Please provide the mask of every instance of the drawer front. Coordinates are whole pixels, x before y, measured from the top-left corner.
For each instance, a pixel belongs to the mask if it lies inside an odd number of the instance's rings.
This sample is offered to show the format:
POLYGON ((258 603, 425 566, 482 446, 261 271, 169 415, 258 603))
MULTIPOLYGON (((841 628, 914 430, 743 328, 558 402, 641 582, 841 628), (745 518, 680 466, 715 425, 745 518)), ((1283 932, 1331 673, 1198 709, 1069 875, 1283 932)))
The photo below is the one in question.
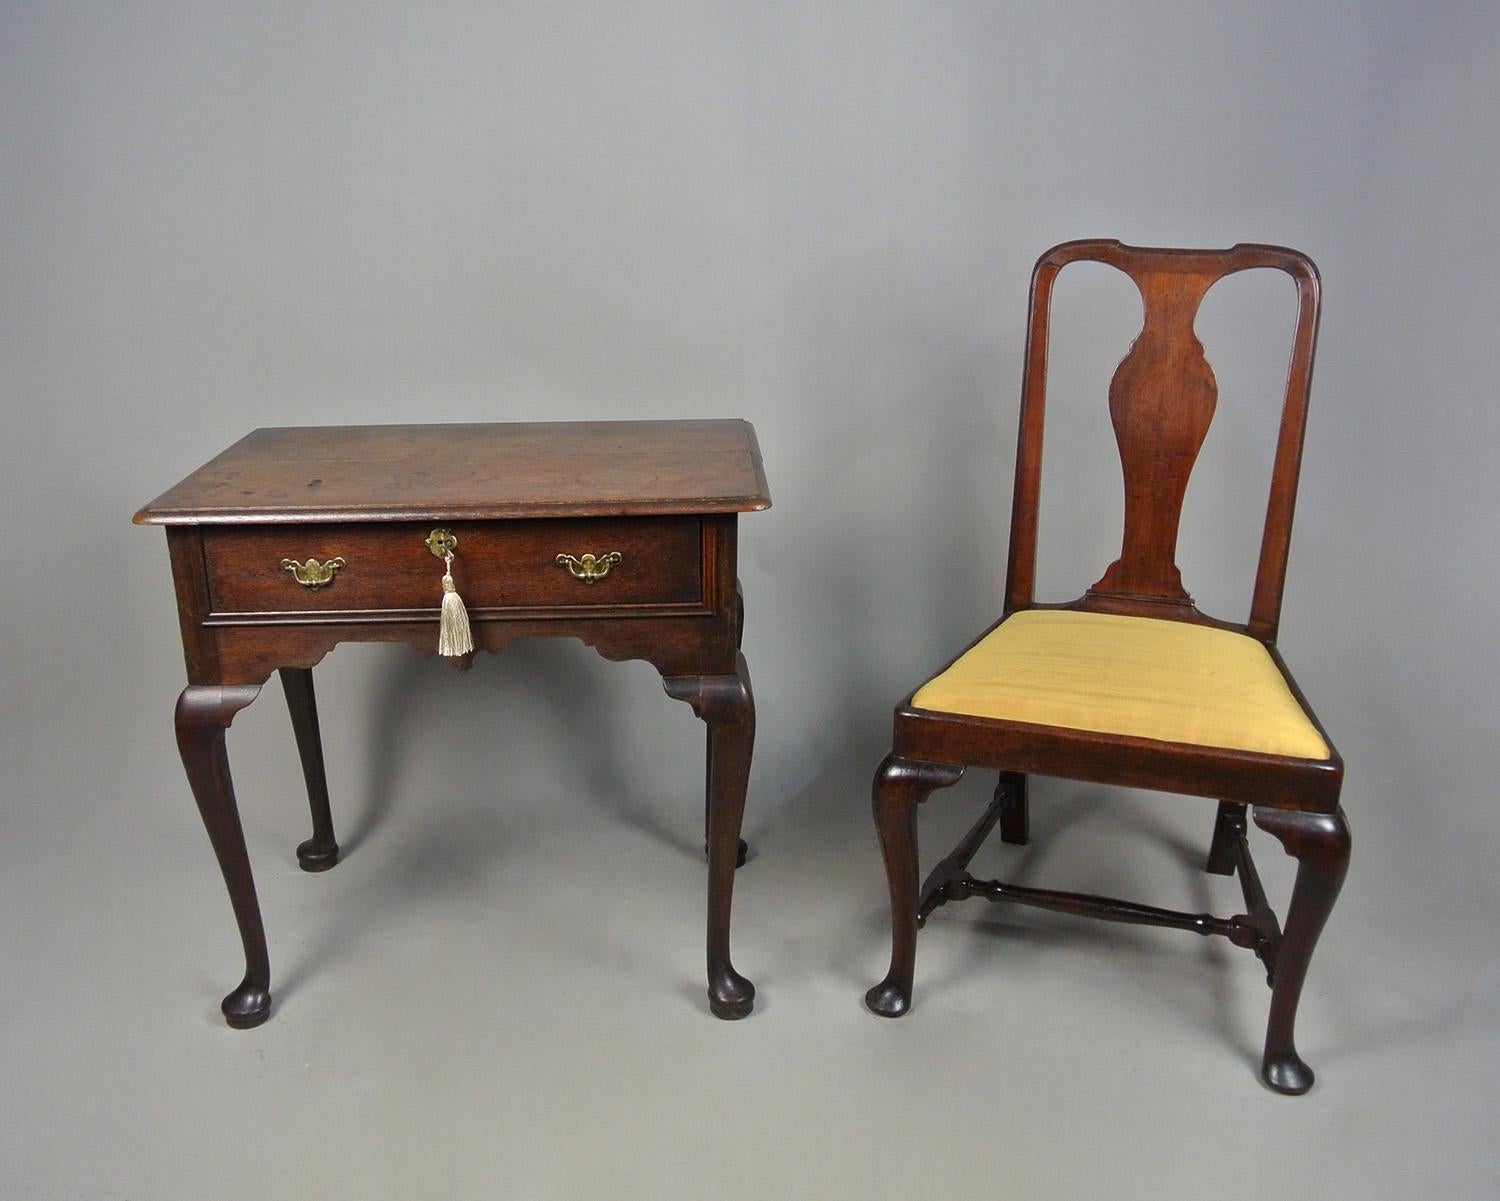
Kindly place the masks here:
POLYGON ((559 519, 434 524, 402 523, 211 527, 203 532, 211 612, 218 615, 427 610, 435 617, 442 598, 443 561, 432 554, 425 541, 434 528, 449 529, 457 539, 453 571, 457 589, 471 611, 547 608, 559 610, 703 604, 702 525, 698 517, 559 519), (571 556, 572 566, 558 563, 559 556, 571 556), (297 566, 297 574, 283 566, 284 560, 297 566))

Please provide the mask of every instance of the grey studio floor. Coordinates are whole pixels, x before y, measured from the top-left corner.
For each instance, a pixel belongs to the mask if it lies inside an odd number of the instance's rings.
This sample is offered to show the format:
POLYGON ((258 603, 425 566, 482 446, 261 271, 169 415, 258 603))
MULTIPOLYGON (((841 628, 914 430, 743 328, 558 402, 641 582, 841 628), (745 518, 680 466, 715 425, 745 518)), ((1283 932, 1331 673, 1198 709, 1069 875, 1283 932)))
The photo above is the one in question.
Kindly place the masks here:
MULTIPOLYGON (((882 973, 887 950, 883 879, 865 801, 865 771, 839 767, 778 807, 752 795, 746 829, 754 855, 737 877, 736 963, 760 988, 755 1014, 738 1024, 711 1019, 703 997, 699 728, 686 709, 663 698, 649 666, 606 664, 572 643, 518 647, 464 675, 396 649, 345 648, 324 663, 323 727, 345 860, 326 875, 300 873, 291 854, 307 821, 283 702, 274 683, 231 731, 231 754, 272 946, 277 1006, 268 1025, 243 1033, 222 1026, 216 1002, 238 976, 238 950, 221 884, 162 725, 159 793, 74 809, 74 824, 26 807, 0 848, 0 908, 7 916, 1 1194, 9 1199, 904 1197, 955 1189, 993 1197, 1493 1197, 1492 1138, 1499 1062, 1485 1016, 1495 983, 1467 966, 1490 916, 1455 906, 1410 908, 1376 882, 1401 847, 1356 833, 1355 870, 1314 964, 1299 1040, 1320 1081, 1300 1100, 1269 1094, 1254 1071, 1268 994, 1254 958, 1217 940, 970 903, 937 914, 920 937, 917 1007, 896 1023, 867 1015, 860 994, 882 973), (670 795, 643 794, 632 781, 653 775, 611 709, 624 694, 658 715, 682 782, 670 795), (528 679, 554 711, 554 739, 508 736, 507 709, 525 699, 528 679), (508 759, 551 759, 550 786, 508 787, 508 759), (361 669, 381 687, 352 689, 361 669)), ((1200 871, 1212 806, 1051 781, 1037 787, 1030 847, 987 847, 977 867, 989 873, 1236 913, 1236 883, 1200 871)), ((973 773, 923 812, 928 856, 957 837, 987 799, 988 773, 973 773)), ((1284 898, 1291 864, 1263 835, 1256 844, 1271 893, 1284 898)))

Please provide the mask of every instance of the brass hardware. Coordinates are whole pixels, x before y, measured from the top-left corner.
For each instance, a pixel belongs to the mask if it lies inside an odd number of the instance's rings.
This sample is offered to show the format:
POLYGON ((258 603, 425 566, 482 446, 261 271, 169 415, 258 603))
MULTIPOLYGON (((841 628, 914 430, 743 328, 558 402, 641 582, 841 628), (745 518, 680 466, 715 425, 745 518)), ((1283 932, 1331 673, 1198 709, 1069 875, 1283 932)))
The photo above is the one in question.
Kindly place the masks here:
POLYGON ((331 583, 336 573, 347 565, 344 557, 335 557, 323 563, 311 558, 304 563, 299 563, 291 559, 283 559, 279 565, 282 569, 292 574, 297 583, 305 587, 315 590, 331 583))
POLYGON ((556 564, 567 568, 572 575, 590 585, 608 574, 612 567, 622 561, 622 555, 618 552, 610 552, 602 556, 585 554, 579 558, 563 553, 558 554, 554 560, 556 564))
POLYGON ((457 538, 447 528, 434 528, 425 540, 426 545, 435 557, 446 559, 457 549, 457 538))

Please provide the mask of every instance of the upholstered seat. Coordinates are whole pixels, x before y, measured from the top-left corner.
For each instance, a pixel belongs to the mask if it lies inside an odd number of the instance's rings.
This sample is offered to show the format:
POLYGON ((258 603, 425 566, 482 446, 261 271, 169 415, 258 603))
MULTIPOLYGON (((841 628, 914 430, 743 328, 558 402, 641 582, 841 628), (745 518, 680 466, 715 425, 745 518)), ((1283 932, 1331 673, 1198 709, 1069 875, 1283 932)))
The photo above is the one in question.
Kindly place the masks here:
POLYGON ((1069 610, 1031 610, 1014 613, 915 693, 913 708, 977 717, 1326 761, 1330 750, 1261 641, 1230 630, 1185 622, 1069 610))

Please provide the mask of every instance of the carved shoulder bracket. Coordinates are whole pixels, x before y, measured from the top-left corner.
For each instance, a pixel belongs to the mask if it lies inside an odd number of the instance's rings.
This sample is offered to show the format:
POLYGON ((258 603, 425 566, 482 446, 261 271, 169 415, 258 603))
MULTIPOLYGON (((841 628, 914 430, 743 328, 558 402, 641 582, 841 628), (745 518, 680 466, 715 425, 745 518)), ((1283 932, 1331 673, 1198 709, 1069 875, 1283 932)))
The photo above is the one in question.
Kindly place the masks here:
POLYGON ((255 700, 261 688, 260 684, 247 685, 190 685, 180 694, 175 711, 175 721, 179 731, 209 727, 228 729, 237 713, 255 700))
POLYGON ((689 704, 700 719, 711 723, 729 720, 745 721, 753 728, 755 718, 753 694, 747 666, 743 654, 738 654, 735 674, 692 676, 669 676, 663 678, 663 686, 668 696, 689 704))

